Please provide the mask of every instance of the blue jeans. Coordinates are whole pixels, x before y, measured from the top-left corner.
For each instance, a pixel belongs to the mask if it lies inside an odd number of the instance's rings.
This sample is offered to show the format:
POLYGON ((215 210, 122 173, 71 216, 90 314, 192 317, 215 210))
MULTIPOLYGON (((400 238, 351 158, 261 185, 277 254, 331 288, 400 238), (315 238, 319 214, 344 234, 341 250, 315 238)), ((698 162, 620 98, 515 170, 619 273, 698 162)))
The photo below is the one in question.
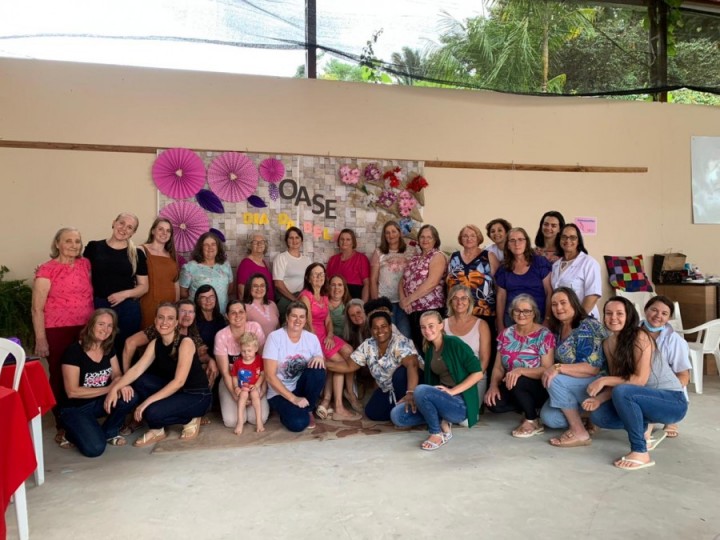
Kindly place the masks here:
POLYGON ((441 434, 441 421, 445 420, 451 423, 459 423, 467 418, 467 409, 462 395, 453 396, 433 386, 422 384, 416 387, 414 391, 414 400, 418 411, 414 413, 410 409, 406 412, 404 403, 395 406, 391 412, 391 419, 394 424, 400 427, 410 427, 426 423, 430 434, 441 434))
POLYGON ((399 303, 392 303, 392 321, 400 332, 402 334, 409 339, 412 339, 411 328, 410 321, 407 313, 401 308, 399 303))
POLYGON ((326 371, 320 368, 306 368, 298 380, 296 387, 292 394, 297 396, 306 398, 309 402, 309 406, 305 408, 301 408, 290 402, 284 397, 280 395, 274 396, 268 400, 271 408, 278 413, 281 422, 289 431, 296 432, 303 431, 309 425, 310 419, 310 415, 315 408, 320 395, 325 385, 326 371))
POLYGON ((112 307, 106 298, 94 297, 94 306, 96 309, 101 308, 109 308, 116 312, 118 319, 118 332, 114 342, 115 349, 120 359, 122 357, 125 341, 131 336, 140 330, 142 317, 139 299, 128 299, 117 305, 112 307))
POLYGON ((644 436, 648 423, 674 424, 683 419, 688 409, 688 403, 683 391, 663 390, 654 389, 628 384, 621 384, 612 390, 612 400, 604 402, 599 408, 591 413, 590 418, 593 423, 600 427, 610 429, 623 429, 627 430, 632 452, 647 453, 646 441, 644 436))
MULTIPOLYGON (((365 408, 365 414, 368 419, 375 421, 389 421, 392 409, 395 405, 391 400, 391 392, 383 392, 379 387, 372 394, 365 408)), ((395 371, 392 377, 393 390, 397 401, 401 400, 405 396, 407 389, 407 370, 405 366, 399 366, 395 371)))
POLYGON ((540 412, 540 416, 543 424, 550 428, 561 429, 566 429, 569 425, 562 409, 575 409, 581 412, 581 405, 584 400, 589 398, 586 391, 589 384, 595 380, 599 376, 583 377, 572 377, 567 375, 557 374, 552 380, 548 390, 549 398, 543 406, 540 412))
MULTIPOLYGON (((153 403, 144 410, 143 417, 151 429, 157 429, 176 424, 186 424, 194 418, 203 416, 209 409, 212 402, 212 396, 210 388, 202 389, 180 390, 169 396, 153 403)), ((166 386, 169 381, 152 374, 144 373, 132 384, 141 401, 143 401, 166 386)))
POLYGON ((96 420, 107 415, 104 409, 105 395, 90 399, 84 405, 64 407, 60 409, 59 415, 66 432, 66 438, 77 447, 82 454, 87 457, 97 457, 103 454, 107 444, 107 440, 117 436, 127 414, 131 412, 140 401, 136 393, 131 400, 126 402, 122 398, 118 399, 116 406, 101 425, 96 420))

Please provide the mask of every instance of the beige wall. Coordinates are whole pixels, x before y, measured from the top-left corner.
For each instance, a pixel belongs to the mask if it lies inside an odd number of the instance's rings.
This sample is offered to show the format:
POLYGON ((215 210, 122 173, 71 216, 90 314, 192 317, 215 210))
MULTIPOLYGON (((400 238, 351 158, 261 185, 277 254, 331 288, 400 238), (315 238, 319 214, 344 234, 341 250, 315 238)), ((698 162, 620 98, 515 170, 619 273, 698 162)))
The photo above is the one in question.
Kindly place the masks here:
MULTIPOLYGON (((574 98, 534 98, 487 93, 131 68, 3 59, 0 63, 0 138, 7 140, 45 141, 289 153, 343 155, 407 159, 627 166, 647 166, 648 174, 596 174, 428 169, 425 220, 438 226, 446 249, 456 245, 457 229, 466 222, 483 226, 492 217, 504 217, 534 235, 541 213, 555 208, 571 219, 575 216, 598 216, 599 234, 586 240, 590 253, 600 261, 603 254, 646 255, 671 249, 684 252, 706 272, 720 273, 720 255, 717 248, 718 225, 692 225, 690 181, 690 136, 720 136, 720 109, 715 108, 574 98)), ((156 197, 149 171, 155 156, 144 154, 9 149, 0 148, 0 177, 2 196, 0 264, 10 266, 15 277, 31 277, 34 266, 47 259, 50 237, 60 225, 75 224, 87 239, 107 237, 112 219, 119 211, 132 210, 140 216, 142 241, 156 210, 156 197)))

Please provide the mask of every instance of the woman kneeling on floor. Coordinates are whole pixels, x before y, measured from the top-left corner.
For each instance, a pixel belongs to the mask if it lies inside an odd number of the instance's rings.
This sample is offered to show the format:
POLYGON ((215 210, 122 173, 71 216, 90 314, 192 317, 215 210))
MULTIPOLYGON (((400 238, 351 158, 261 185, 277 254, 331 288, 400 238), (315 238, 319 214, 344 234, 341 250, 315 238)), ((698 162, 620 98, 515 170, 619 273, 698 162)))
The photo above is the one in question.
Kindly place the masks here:
MULTIPOLYGON (((197 355, 197 350, 192 338, 181 335, 178 328, 178 310, 175 304, 161 303, 156 311, 155 326, 159 337, 151 341, 140 359, 116 384, 115 390, 121 392, 132 384, 141 401, 133 416, 137 422, 145 419, 150 429, 133 444, 137 447, 148 446, 166 438, 165 426, 183 424, 181 439, 193 439, 199 435, 201 418, 209 409, 212 399, 208 379, 197 355)), ((106 411, 114 406, 117 399, 117 392, 107 395, 105 403, 106 411)))
POLYGON ((95 310, 88 322, 81 331, 79 342, 73 343, 65 352, 60 362, 67 399, 61 404, 59 416, 66 429, 66 437, 85 457, 99 457, 104 451, 107 444, 114 446, 124 446, 127 442, 118 433, 125 416, 138 404, 132 388, 126 388, 117 396, 117 386, 110 383, 120 377, 119 363, 113 347, 114 339, 117 333, 117 316, 113 310, 103 308, 95 310), (105 411, 104 407, 105 399, 110 393, 114 394, 113 406, 105 411), (101 427, 96 419, 107 415, 101 427))
POLYGON ((443 331, 443 319, 438 311, 431 310, 422 314, 419 322, 423 337, 425 362, 424 379, 425 384, 418 385, 413 391, 407 391, 405 402, 395 406, 391 412, 391 421, 399 427, 409 427, 427 423, 429 436, 421 445, 421 449, 429 451, 435 450, 449 441, 452 437, 451 424, 466 421, 471 428, 478 420, 479 402, 477 384, 483 377, 482 369, 479 361, 470 348, 459 338, 445 335, 443 331))
POLYGON ((292 301, 287 307, 284 327, 271 333, 267 338, 263 352, 264 366, 268 387, 267 396, 271 409, 277 412, 283 425, 290 431, 298 432, 316 427, 312 412, 317 404, 325 383, 326 375, 323 351, 317 336, 305 329, 308 321, 308 307, 301 301, 292 301))
POLYGON ((557 288, 551 297, 551 314, 549 326, 556 339, 555 364, 543 373, 542 381, 550 397, 541 410, 541 419, 544 425, 550 428, 567 430, 559 437, 550 439, 550 444, 557 447, 567 447, 589 446, 591 442, 590 435, 581 417, 582 403, 589 397, 586 392, 587 386, 597 378, 599 374, 606 374, 607 366, 602 349, 602 342, 610 334, 599 321, 588 315, 574 290, 568 287, 557 288))
POLYGON ((660 350, 644 328, 639 326, 639 317, 630 300, 617 296, 609 299, 604 306, 604 324, 613 334, 604 341, 603 347, 608 363, 610 376, 601 377, 589 385, 587 391, 591 397, 583 402, 583 408, 591 413, 591 421, 599 427, 626 430, 630 441, 631 452, 615 461, 614 466, 626 470, 637 470, 655 465, 648 452, 647 442, 644 435, 649 422, 669 424, 680 422, 687 412, 688 404, 682 385, 662 356, 660 350))
POLYGON ((513 411, 524 413, 524 420, 512 433, 513 437, 520 438, 531 437, 544 431, 538 412, 547 399, 547 393, 540 380, 543 373, 552 366, 554 357, 555 338, 549 330, 538 323, 542 317, 535 301, 530 295, 521 294, 513 299, 509 311, 515 324, 505 329, 498 337, 497 356, 489 386, 484 400, 489 410, 495 413, 501 413, 513 411))

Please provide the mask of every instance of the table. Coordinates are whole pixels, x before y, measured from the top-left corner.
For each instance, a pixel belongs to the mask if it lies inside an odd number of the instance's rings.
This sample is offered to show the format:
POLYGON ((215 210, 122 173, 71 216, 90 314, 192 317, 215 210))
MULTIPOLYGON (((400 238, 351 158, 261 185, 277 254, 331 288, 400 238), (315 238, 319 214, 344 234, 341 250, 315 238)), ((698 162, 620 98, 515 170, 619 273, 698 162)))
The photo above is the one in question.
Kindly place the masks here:
MULTIPOLYGON (((42 436, 41 417, 54 406, 56 402, 44 369, 40 362, 36 360, 30 360, 25 363, 19 384, 18 393, 22 403, 26 419, 29 424, 38 465, 35 476, 36 484, 41 486, 44 481, 44 462, 42 446, 42 436)), ((0 387, 11 388, 16 366, 5 364, 0 372, 0 387)))
MULTIPOLYGON (((27 426, 27 420, 22 401, 17 391, 0 386, 0 503, 2 511, 0 518, 0 538, 6 538, 5 512, 12 496, 37 467, 33 446, 27 426)), ((24 502, 24 492, 16 497, 17 510, 21 511, 21 506, 24 502)), ((21 530, 23 526, 19 515, 18 524, 21 530)), ((27 520, 26 507, 22 507, 25 511, 25 520, 27 520)), ((27 531, 27 522, 23 525, 27 531)))

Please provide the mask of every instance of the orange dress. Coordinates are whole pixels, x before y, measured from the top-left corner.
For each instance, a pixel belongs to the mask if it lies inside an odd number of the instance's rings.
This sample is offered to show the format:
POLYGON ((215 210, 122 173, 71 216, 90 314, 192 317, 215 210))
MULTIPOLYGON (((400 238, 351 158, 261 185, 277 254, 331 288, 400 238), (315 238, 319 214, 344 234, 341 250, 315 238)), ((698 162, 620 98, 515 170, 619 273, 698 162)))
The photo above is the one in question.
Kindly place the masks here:
POLYGON ((175 286, 179 275, 178 263, 170 257, 152 255, 146 249, 147 260, 149 288, 147 293, 140 299, 141 305, 142 319, 141 328, 144 329, 153 324, 158 304, 164 302, 175 302, 176 298, 175 286))

